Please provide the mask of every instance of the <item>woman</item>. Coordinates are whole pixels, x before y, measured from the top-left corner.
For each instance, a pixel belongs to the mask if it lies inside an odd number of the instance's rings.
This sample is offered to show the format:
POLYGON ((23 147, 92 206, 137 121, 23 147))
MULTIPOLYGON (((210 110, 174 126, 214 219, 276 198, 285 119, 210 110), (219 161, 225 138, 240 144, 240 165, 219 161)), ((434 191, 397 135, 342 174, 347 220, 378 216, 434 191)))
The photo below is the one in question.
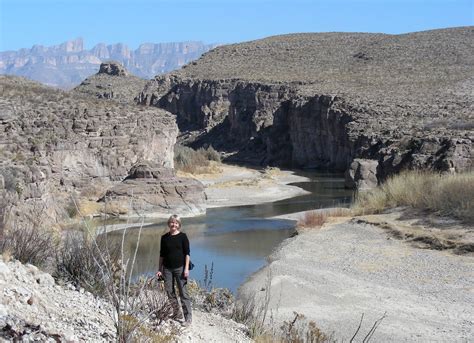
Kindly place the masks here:
POLYGON ((186 287, 189 272, 190 254, 189 241, 186 234, 180 231, 181 227, 181 221, 178 215, 171 215, 167 222, 169 231, 161 237, 160 255, 159 262, 159 270, 156 275, 159 277, 163 276, 165 280, 165 289, 173 307, 174 315, 178 315, 179 307, 174 285, 176 280, 184 316, 184 326, 189 326, 192 321, 192 315, 191 302, 186 287))

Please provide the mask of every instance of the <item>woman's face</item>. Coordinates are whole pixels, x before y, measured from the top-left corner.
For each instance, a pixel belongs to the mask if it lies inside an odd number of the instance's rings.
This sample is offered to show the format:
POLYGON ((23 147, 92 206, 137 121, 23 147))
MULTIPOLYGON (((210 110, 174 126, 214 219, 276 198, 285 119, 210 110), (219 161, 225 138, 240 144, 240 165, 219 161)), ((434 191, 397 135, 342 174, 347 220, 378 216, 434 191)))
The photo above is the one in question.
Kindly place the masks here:
POLYGON ((171 233, 177 232, 179 230, 180 226, 178 222, 175 220, 173 219, 168 222, 168 226, 171 233))

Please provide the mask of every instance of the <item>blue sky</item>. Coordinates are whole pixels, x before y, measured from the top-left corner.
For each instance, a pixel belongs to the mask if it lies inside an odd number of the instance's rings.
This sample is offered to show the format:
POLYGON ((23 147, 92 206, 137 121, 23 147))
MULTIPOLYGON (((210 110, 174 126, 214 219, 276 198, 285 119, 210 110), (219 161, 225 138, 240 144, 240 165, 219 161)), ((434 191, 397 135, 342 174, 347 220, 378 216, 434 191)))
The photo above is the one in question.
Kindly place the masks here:
POLYGON ((38 44, 45 45, 54 45, 79 37, 84 38, 86 48, 90 48, 101 41, 108 44, 123 42, 133 49, 143 42, 168 42, 198 40, 208 43, 230 43, 251 40, 279 34, 299 32, 322 32, 335 31, 401 33, 448 27, 474 25, 474 0, 285 0, 190 0, 186 1, 172 0, 35 0, 0 0, 0 51, 13 50, 38 44))

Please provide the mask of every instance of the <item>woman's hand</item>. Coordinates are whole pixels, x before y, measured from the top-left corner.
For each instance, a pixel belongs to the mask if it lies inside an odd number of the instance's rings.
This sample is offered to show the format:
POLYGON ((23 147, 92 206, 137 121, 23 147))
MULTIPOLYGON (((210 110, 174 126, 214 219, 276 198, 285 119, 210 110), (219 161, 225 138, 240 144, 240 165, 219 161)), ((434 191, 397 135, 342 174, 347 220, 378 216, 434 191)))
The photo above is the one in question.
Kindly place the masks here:
POLYGON ((189 269, 185 268, 183 274, 183 275, 186 280, 189 276, 189 269))
POLYGON ((162 273, 159 269, 156 274, 157 279, 158 278, 161 278, 163 274, 162 273))

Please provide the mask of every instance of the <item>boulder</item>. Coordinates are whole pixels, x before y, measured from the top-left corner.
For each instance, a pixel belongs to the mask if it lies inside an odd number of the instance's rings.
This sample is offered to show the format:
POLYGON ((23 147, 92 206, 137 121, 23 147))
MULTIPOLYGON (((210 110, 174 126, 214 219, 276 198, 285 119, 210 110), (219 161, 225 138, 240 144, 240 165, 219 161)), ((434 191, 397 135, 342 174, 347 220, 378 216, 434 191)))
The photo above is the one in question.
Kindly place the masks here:
POLYGON ((349 168, 345 173, 345 187, 352 189, 367 190, 376 187, 378 183, 377 175, 378 161, 374 160, 362 159, 354 159, 349 168))
POLYGON ((106 210, 107 214, 146 217, 166 217, 171 213, 177 213, 182 216, 196 215, 205 213, 206 203, 206 197, 203 184, 194 179, 177 177, 173 169, 145 163, 141 163, 131 168, 129 175, 124 181, 108 190, 106 194, 100 201, 107 203, 106 210))

